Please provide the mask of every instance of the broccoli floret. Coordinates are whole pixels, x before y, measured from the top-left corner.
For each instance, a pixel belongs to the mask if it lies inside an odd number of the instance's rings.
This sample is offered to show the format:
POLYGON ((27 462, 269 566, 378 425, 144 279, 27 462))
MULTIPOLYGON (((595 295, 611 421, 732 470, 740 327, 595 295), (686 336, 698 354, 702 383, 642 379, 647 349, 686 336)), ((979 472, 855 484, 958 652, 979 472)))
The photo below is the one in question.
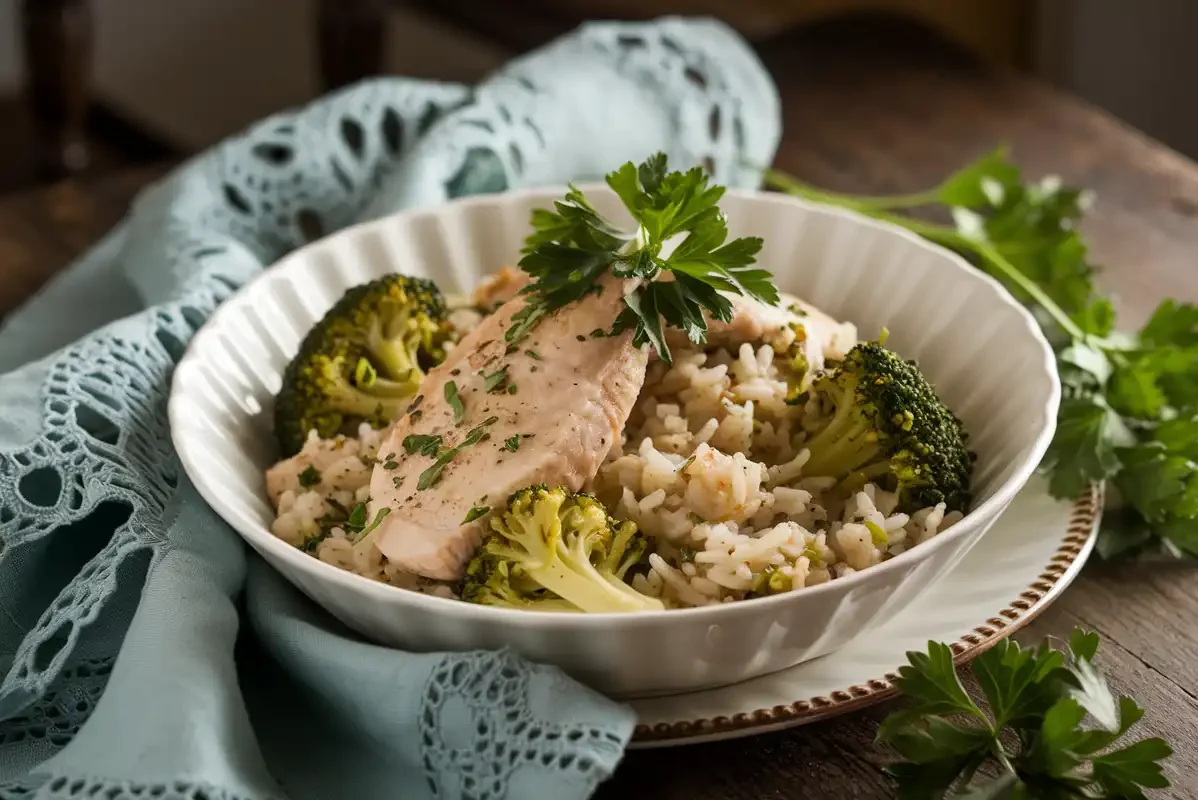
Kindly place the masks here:
POLYGON ((493 514, 482 543, 468 567, 460 595, 463 600, 480 604, 551 611, 616 612, 663 609, 661 601, 637 592, 623 580, 631 566, 639 561, 648 544, 633 522, 618 522, 609 517, 601 502, 589 495, 569 492, 565 487, 548 488, 542 485, 526 488, 512 495, 505 509, 493 514))
POLYGON ((349 289, 309 332, 284 373, 275 408, 275 433, 284 457, 298 453, 312 429, 325 439, 340 433, 353 435, 362 421, 381 429, 398 417, 417 392, 427 370, 445 358, 444 346, 450 331, 444 300, 433 281, 394 274, 349 289))
POLYGON ((838 494, 845 497, 871 481, 898 493, 900 510, 910 511, 944 502, 949 510, 966 510, 970 500, 970 482, 975 455, 968 448, 963 424, 944 404, 913 361, 905 361, 875 341, 855 346, 836 369, 817 377, 811 386, 809 404, 814 402, 825 415, 804 445, 812 454, 803 469, 806 476, 836 477, 838 494))

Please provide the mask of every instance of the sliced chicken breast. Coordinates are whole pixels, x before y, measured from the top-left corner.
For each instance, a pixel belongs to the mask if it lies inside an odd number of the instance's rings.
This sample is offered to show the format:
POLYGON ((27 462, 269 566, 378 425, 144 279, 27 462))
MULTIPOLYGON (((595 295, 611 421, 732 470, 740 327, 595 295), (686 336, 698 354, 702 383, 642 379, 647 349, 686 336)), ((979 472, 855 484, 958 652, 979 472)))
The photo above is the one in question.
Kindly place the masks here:
POLYGON ((459 579, 479 543, 484 517, 472 518, 491 507, 504 504, 512 492, 539 482, 579 490, 594 476, 621 431, 644 382, 648 348, 633 346, 630 331, 615 337, 592 336, 592 331, 609 329, 623 305, 623 281, 609 275, 600 281, 600 290, 543 319, 510 354, 504 338, 515 313, 525 306, 522 296, 509 300, 461 341, 423 383, 420 398, 398 422, 381 450, 372 477, 370 519, 389 508, 373 535, 378 547, 397 567, 432 579, 459 579))

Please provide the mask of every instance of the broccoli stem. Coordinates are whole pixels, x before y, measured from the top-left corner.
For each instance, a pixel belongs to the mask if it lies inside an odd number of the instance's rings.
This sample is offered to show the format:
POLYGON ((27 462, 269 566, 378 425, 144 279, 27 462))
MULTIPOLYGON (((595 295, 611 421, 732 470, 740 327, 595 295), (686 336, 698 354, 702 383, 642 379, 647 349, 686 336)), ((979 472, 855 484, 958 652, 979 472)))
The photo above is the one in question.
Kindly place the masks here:
POLYGON ((804 473, 813 476, 828 476, 841 477, 860 468, 877 457, 881 449, 868 424, 862 420, 855 421, 826 429, 805 445, 811 453, 811 457, 804 467, 804 473))
POLYGON ((339 411, 345 414, 369 417, 377 413, 382 409, 391 418, 397 417, 404 407, 411 391, 403 394, 386 392, 376 395, 366 392, 340 379, 335 386, 329 390, 328 395, 337 405, 339 411))
POLYGON ((854 400, 855 385, 844 387, 836 402, 836 411, 828 425, 805 444, 811 455, 803 470, 809 476, 826 476, 842 478, 849 473, 860 469, 878 456, 881 451, 876 435, 871 435, 872 426, 858 414, 854 400))
POLYGON ((877 211, 912 208, 939 203, 938 193, 935 189, 906 195, 874 196, 852 196, 824 191, 777 171, 767 169, 762 173, 766 184, 790 194, 798 195, 814 201, 847 208, 868 214, 877 211))
POLYGON ((583 546, 582 537, 575 537, 569 548, 558 545, 555 559, 534 567, 526 567, 527 574, 547 589, 577 606, 585 612, 594 613, 637 611, 661 608, 660 602, 637 592, 614 577, 602 573, 593 566, 583 546))
POLYGON ((372 326, 367 342, 367 346, 371 354, 377 359, 385 376, 413 393, 418 389, 423 373, 418 364, 419 338, 414 336, 410 342, 405 334, 411 334, 401 325, 399 335, 387 335, 379 321, 372 326))
POLYGON ((891 464, 887 459, 870 464, 863 468, 851 473, 837 485, 836 490, 839 495, 846 498, 860 491, 869 483, 885 477, 891 473, 891 464))
POLYGON ((373 381, 365 395, 380 398, 393 398, 401 400, 408 400, 419 390, 420 380, 401 380, 397 381, 380 377, 373 381))

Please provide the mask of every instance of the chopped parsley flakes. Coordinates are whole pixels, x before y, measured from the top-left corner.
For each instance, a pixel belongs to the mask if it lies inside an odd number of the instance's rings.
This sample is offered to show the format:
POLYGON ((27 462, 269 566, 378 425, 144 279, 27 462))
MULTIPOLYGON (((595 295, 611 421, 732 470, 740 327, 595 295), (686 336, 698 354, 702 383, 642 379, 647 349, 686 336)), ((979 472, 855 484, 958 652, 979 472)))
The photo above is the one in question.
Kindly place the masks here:
MULTIPOLYGON (((378 510, 372 522, 367 526, 361 528, 359 533, 352 540, 354 544, 359 543, 368 537, 392 511, 389 507, 383 507, 378 510)), ((358 504, 354 510, 355 514, 361 508, 363 523, 365 519, 365 504, 358 504)), ((346 532, 349 533, 348 527, 346 532)))
POLYGON ((300 486, 306 488, 314 486, 321 482, 321 474, 314 466, 310 465, 298 475, 298 481, 300 486))
POLYGON ((490 508, 486 506, 477 506, 470 509, 464 518, 461 524, 466 524, 474 521, 486 515, 490 510, 490 508))
POLYGON ((435 457, 442 445, 442 437, 438 435, 411 434, 405 437, 402 444, 406 452, 410 455, 416 453, 430 457, 435 457))
POLYGON ((444 385, 444 395, 445 399, 450 406, 453 412, 453 416, 455 425, 461 423, 464 417, 465 411, 463 402, 458 393, 458 389, 455 382, 451 380, 444 385))
POLYGON ((507 365, 504 365, 498 370, 488 375, 484 375, 483 391, 489 393, 499 389, 500 391, 508 379, 507 370, 507 365))
MULTIPOLYGON (((498 417, 492 416, 479 425, 469 431, 461 443, 455 447, 441 452, 437 455, 434 463, 420 474, 417 485, 417 490, 422 490, 432 487, 439 481, 445 466, 463 449, 489 438, 486 428, 498 422, 498 417)), ((439 446, 441 437, 437 437, 439 446)))

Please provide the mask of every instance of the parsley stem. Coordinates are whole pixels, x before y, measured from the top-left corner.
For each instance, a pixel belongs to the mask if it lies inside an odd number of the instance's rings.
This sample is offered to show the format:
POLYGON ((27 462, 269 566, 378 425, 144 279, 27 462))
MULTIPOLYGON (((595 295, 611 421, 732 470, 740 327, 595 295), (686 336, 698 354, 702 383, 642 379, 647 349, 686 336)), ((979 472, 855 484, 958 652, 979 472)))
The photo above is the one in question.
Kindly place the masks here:
POLYGON ((955 250, 968 252, 981 259, 991 272, 998 273, 1022 290, 1053 319, 1056 324, 1070 337, 1081 340, 1086 339, 1085 333, 1036 283, 1021 272, 991 244, 966 237, 952 227, 924 221, 892 213, 887 210, 939 203, 934 191, 887 198, 873 197, 852 197, 823 191, 769 169, 765 173, 766 184, 790 194, 817 202, 846 208, 901 227, 932 241, 955 250))
POLYGON ((884 213, 874 214, 877 219, 897 224, 930 240, 955 250, 971 252, 983 261, 990 271, 999 273, 1022 290, 1053 319, 1062 330, 1072 338, 1082 340, 1087 336, 1077 325, 1043 290, 1040 286, 1021 272, 989 243, 968 238, 949 227, 884 213))
POLYGON ((877 196, 851 196, 825 191, 773 170, 764 170, 763 175, 766 186, 822 203, 839 206, 867 213, 878 211, 911 208, 939 203, 937 192, 933 190, 903 195, 877 196))

